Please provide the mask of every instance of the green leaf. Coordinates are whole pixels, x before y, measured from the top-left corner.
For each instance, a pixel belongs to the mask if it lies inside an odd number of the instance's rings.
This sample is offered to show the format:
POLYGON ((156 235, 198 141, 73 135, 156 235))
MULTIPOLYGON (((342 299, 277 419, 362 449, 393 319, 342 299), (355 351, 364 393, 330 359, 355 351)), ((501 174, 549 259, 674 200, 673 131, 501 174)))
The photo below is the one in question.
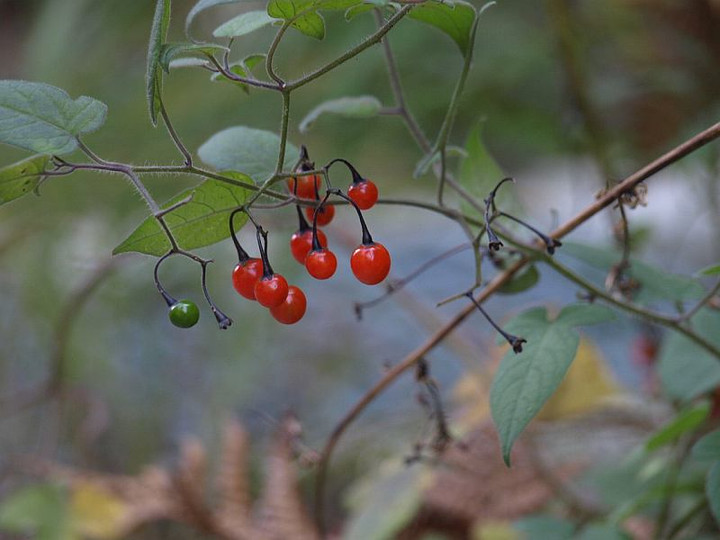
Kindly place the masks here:
POLYGON ((558 540, 572 540, 573 538, 575 527, 572 523, 547 515, 537 515, 523 518, 513 524, 514 528, 523 534, 523 540, 545 540, 549 539, 558 540))
POLYGON ((187 37, 190 38, 190 32, 189 34, 190 27, 193 21, 198 14, 207 9, 215 6, 229 4, 238 3, 244 0, 199 0, 193 7, 187 15, 185 23, 185 32, 187 37))
MULTIPOLYGON (((417 179, 427 173, 430 167, 441 160, 441 152, 437 151, 432 151, 421 158, 416 165, 413 174, 413 178, 417 179)), ((467 158, 469 153, 463 148, 452 145, 447 145, 445 153, 446 157, 458 157, 467 158)))
POLYGON ((709 433, 696 442, 692 449, 692 457, 699 460, 720 460, 720 429, 717 429, 709 433))
MULTIPOLYGON (((633 258, 629 261, 631 265, 628 275, 639 282, 642 286, 636 294, 634 300, 640 303, 646 303, 655 300, 681 301, 699 299, 704 293, 704 289, 700 284, 691 278, 670 273, 639 260, 633 258)), ((605 273, 621 260, 621 252, 612 249, 602 248, 570 242, 563 242, 562 252, 572 256, 600 269, 605 273)))
POLYGON ((161 97, 163 77, 159 62, 163 44, 165 43, 170 22, 171 0, 157 0, 155 14, 153 20, 148 48, 146 74, 146 91, 151 121, 155 127, 157 124, 157 116, 161 106, 161 97))
MULTIPOLYGON (((485 199, 500 180, 507 176, 487 149, 483 141, 483 122, 478 122, 469 135, 465 145, 467 156, 461 163, 459 175, 459 182, 480 204, 485 199)), ((495 199, 496 205, 502 210, 512 214, 519 214, 523 213, 512 185, 505 185, 499 190, 495 199)), ((464 199, 461 202, 461 208, 464 213, 477 216, 482 219, 482 215, 478 216, 478 211, 464 199)))
POLYGON ((539 280, 539 273, 535 265, 530 265, 521 273, 519 275, 515 275, 510 281, 506 283, 498 289, 498 293, 503 294, 516 294, 532 288, 539 280))
MULTIPOLYGON (((266 55, 262 54, 255 54, 247 57, 240 62, 234 63, 229 66, 231 72, 241 77, 247 78, 252 75, 251 71, 253 67, 264 60, 266 55)), ((228 82, 236 85, 242 88, 245 93, 249 93, 250 87, 245 83, 231 79, 220 73, 215 73, 211 76, 211 80, 228 82)))
POLYGON ((461 0, 457 0, 451 4, 431 0, 418 5, 409 13, 408 17, 433 26, 445 33, 457 44, 464 57, 472 50, 471 38, 473 25, 477 14, 475 8, 470 4, 461 0))
POLYGON ((586 526, 578 533, 573 536, 573 540, 630 540, 630 537, 614 525, 605 523, 595 523, 586 526))
POLYGON ((720 274, 720 264, 716 264, 707 267, 703 269, 698 272, 698 275, 715 275, 720 274))
POLYGON ((242 14, 222 24, 213 31, 213 36, 218 37, 237 37, 248 34, 254 31, 272 23, 275 19, 269 16, 266 11, 250 11, 242 14))
POLYGON ((712 513, 719 526, 720 524, 720 462, 716 462, 712 467, 707 477, 706 486, 706 493, 712 513))
POLYGON ((39 484, 26 487, 5 498, 0 506, 0 529, 17 534, 32 534, 37 540, 69 540, 75 536, 71 534, 69 510, 64 490, 58 486, 50 484, 39 484))
POLYGON ((44 155, 36 155, 16 163, 0 169, 0 204, 4 204, 25 195, 35 189, 39 183, 50 156, 44 155))
POLYGON ((77 148, 76 136, 94 131, 104 123, 108 108, 104 103, 86 96, 82 96, 74 100, 63 90, 47 84, 15 80, 0 80, 0 142, 12 145, 38 153, 59 155, 71 152, 77 148))
POLYGON ((603 306, 587 304, 578 304, 565 307, 554 321, 549 321, 545 307, 533 308, 522 313, 507 323, 504 330, 527 340, 522 353, 516 355, 511 349, 503 358, 493 381, 490 393, 491 412, 500 438, 503 456, 506 464, 510 466, 510 453, 515 440, 554 392, 564 377, 575 355, 579 342, 579 336, 573 327, 609 321, 614 318, 613 312, 603 306))
MULTIPOLYGON (((167 202, 162 208, 167 208, 193 194, 192 201, 167 214, 164 219, 180 246, 185 249, 190 250, 210 245, 229 237, 228 219, 231 212, 244 203, 249 192, 247 189, 216 180, 209 179, 192 189, 184 191, 167 202)), ((129 237, 113 250, 113 254, 128 252, 138 252, 156 256, 160 256, 167 252, 171 246, 167 237, 154 217, 150 216, 146 219, 133 231, 129 237)), ((252 181, 245 175, 231 170, 223 173, 239 181, 250 183, 252 181)), ((247 218, 244 214, 235 219, 238 230, 247 218)))
POLYGON ((684 434, 695 430, 706 420, 710 412, 710 406, 709 402, 705 401, 704 402, 680 412, 674 419, 658 431, 646 442, 645 447, 646 451, 651 452, 676 441, 684 434))
POLYGON ((360 96, 358 97, 345 97, 324 102, 316 107, 309 113, 305 117, 300 124, 299 129, 301 133, 305 133, 323 113, 328 113, 337 114, 342 116, 354 118, 367 118, 375 116, 380 112, 382 105, 376 97, 372 96, 360 96))
MULTIPOLYGON (((274 174, 280 146, 280 139, 275 133, 243 126, 236 126, 218 132, 205 142, 198 150, 199 157, 207 164, 219 170, 232 170, 241 171, 249 176, 257 183, 265 181, 274 174)), ((295 163, 299 155, 299 149, 288 143, 286 147, 284 169, 289 170, 295 163)))
MULTIPOLYGON (((702 394, 711 390, 720 384, 720 360, 692 341, 679 333, 670 333, 664 342, 660 352, 658 368, 661 381, 664 390, 672 398, 684 401, 688 401, 702 394)), ((720 348, 720 312, 708 309, 703 309, 694 316, 692 320, 693 330, 715 346, 720 348)))
POLYGON ((227 50, 227 48, 219 45, 209 44, 175 43, 168 43, 162 45, 160 54, 158 59, 158 63, 165 72, 169 72, 171 61, 180 56, 196 55, 205 58, 211 56, 217 52, 222 52, 227 50))
POLYGON ((270 0, 267 9, 268 16, 278 19, 282 19, 287 21, 292 20, 291 26, 308 36, 320 40, 324 38, 325 34, 325 26, 323 17, 318 13, 312 9, 314 5, 313 0, 270 0), (307 10, 310 10, 306 13, 299 15, 307 10))
POLYGON ((412 520, 422 503, 422 493, 432 479, 433 471, 426 467, 403 467, 390 471, 382 470, 378 476, 354 489, 352 506, 358 509, 351 517, 343 538, 350 540, 380 540, 392 538, 412 520))
POLYGON ((208 61, 201 58, 191 57, 183 57, 181 58, 177 58, 171 61, 168 66, 170 70, 179 68, 196 67, 201 67, 207 65, 208 61))

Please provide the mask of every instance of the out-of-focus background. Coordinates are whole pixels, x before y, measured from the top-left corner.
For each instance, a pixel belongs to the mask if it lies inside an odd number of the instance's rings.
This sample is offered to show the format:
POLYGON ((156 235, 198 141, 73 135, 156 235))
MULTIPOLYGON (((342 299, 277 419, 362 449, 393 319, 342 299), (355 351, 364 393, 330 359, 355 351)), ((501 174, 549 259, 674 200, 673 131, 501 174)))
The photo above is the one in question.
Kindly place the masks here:
MULTIPOLYGON (((254 485, 258 485, 264 448, 286 410, 300 418, 308 448, 319 449, 337 420, 390 365, 399 361, 456 312, 458 304, 435 308, 438 301, 472 284, 474 259, 466 252, 448 259, 357 321, 352 305, 383 293, 352 280, 347 260, 358 234, 354 216, 344 211, 326 231, 340 258, 338 274, 327 282, 313 281, 290 256, 286 243, 297 226, 293 208, 263 214, 275 267, 306 291, 309 311, 301 323, 287 328, 235 293, 229 277, 236 258, 229 240, 200 251, 212 259, 208 285, 218 304, 236 321, 230 330, 221 333, 207 309, 197 327, 187 331, 171 327, 152 280, 152 258, 126 255, 106 272, 111 250, 147 215, 143 204, 122 177, 79 173, 45 182, 38 197, 26 197, 0 210, 0 458, 8 464, 16 457, 34 455, 83 469, 136 475, 146 464, 173 464, 182 438, 195 435, 216 456, 227 417, 240 419, 254 443, 254 485), (28 398, 45 380, 59 353, 64 355, 62 381, 67 397, 34 404, 28 398), (67 307, 97 277, 101 276, 79 312, 67 307), (78 316, 64 328, 68 311, 78 316)), ((473 66, 451 139, 462 147, 469 132, 482 121, 483 139, 505 173, 518 179, 514 189, 528 220, 546 231, 591 202, 602 184, 572 85, 583 79, 603 131, 610 161, 618 180, 714 121, 720 111, 720 4, 714 0, 500 1, 481 17, 473 66)), ((0 78, 42 81, 108 103, 107 124, 85 141, 104 158, 138 164, 182 162, 164 131, 148 123, 144 82, 146 48, 154 3, 117 0, 0 0, 0 78)), ((411 179, 421 154, 397 117, 362 120, 322 117, 306 135, 298 132, 299 121, 318 103, 337 97, 369 94, 393 104, 380 47, 375 47, 294 95, 289 140, 307 145, 318 163, 343 156, 376 181, 383 195, 431 201, 435 194, 432 178, 411 179)), ((667 170, 649 184, 649 205, 629 213, 636 254, 670 271, 689 274, 719 259, 720 210, 716 144, 667 170)), ((337 525, 348 510, 343 498, 352 484, 376 469, 383 457, 408 455, 427 426, 427 411, 417 402, 418 385, 408 375, 377 399, 342 444, 330 473, 331 523, 337 525)), ((254 91, 248 96, 229 83, 212 82, 203 70, 179 69, 165 78, 165 104, 188 148, 195 149, 217 131, 236 124, 277 131, 280 118, 278 95, 254 91)), ((463 61, 451 39, 433 29, 408 19, 389 35, 410 106, 425 132, 432 136, 439 127, 463 61)), ((374 234, 393 254, 393 278, 403 277, 429 258, 465 240, 457 225, 429 212, 379 205, 366 215, 374 234)), ((457 395, 467 395, 469 373, 482 373, 500 357, 488 325, 477 313, 428 358, 450 412, 457 410, 457 395)), ((277 54, 278 71, 291 77, 305 73, 357 42, 375 28, 371 14, 347 22, 337 13, 327 14, 327 38, 320 43, 290 31, 277 54)), ((647 330, 628 318, 587 333, 598 348, 592 354, 608 365, 619 391, 641 397, 653 384, 637 361, 637 339, 647 330)), ((539 286, 521 295, 494 297, 486 307, 501 323, 523 307, 541 303, 558 307, 575 300, 576 288, 544 268, 539 286)), ((176 296, 201 300, 198 265, 174 259, 162 267, 164 285, 176 296)), ((195 35, 209 37, 216 26, 241 10, 264 8, 260 2, 214 8, 197 17, 195 35)), ((575 242, 612 246, 612 216, 608 213, 581 227, 572 237, 575 242)), ((145 177, 153 194, 161 201, 193 184, 192 177, 145 177)), ((274 33, 268 28, 236 41, 237 57, 266 50, 274 33)), ((191 529, 168 524, 145 527, 135 538, 196 538, 191 529)), ((182 21, 194 1, 175 0, 170 40, 182 40, 182 21)), ((22 483, 7 464, 0 499, 22 483)), ((23 151, 0 146, 0 165, 22 159, 23 151)), ((487 396, 477 390, 478 416, 487 396)))

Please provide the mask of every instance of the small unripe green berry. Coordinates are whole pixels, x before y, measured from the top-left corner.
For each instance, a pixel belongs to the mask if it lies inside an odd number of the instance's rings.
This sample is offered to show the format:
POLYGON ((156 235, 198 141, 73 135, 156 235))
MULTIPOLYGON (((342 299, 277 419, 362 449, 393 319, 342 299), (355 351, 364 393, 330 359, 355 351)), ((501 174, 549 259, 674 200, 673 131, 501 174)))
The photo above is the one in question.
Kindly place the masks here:
POLYGON ((198 322, 200 314, 198 306, 193 302, 189 300, 180 300, 171 306, 169 310, 169 318, 172 324, 181 328, 189 328, 193 326, 198 322))

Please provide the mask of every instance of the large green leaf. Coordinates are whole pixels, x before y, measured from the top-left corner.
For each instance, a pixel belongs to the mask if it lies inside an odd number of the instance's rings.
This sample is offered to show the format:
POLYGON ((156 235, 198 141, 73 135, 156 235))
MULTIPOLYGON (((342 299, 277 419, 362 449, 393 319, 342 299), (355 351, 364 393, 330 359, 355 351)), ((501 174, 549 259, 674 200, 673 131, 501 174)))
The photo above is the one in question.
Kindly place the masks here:
POLYGON ((185 32, 188 37, 190 37, 189 29, 193 21, 198 14, 205 10, 215 6, 229 4, 238 3, 245 0, 199 0, 188 13, 185 22, 185 32))
POLYGON ((323 113, 330 113, 353 118, 366 118, 378 115, 382 107, 380 102, 375 96, 359 96, 357 97, 345 97, 324 102, 316 107, 307 114, 300 124, 299 129, 301 133, 305 133, 323 113))
MULTIPOLYGON (((659 364, 659 373, 663 388, 672 398, 684 401, 688 401, 714 388, 720 384, 720 360, 686 337, 678 333, 671 333, 664 342, 660 353, 659 364)), ((692 329, 717 347, 720 347, 720 312, 708 309, 704 309, 692 318, 692 329)))
POLYGON ((323 39, 325 35, 325 26, 323 17, 318 13, 312 9, 316 3, 311 0, 270 0, 267 7, 267 12, 269 16, 277 19, 282 19, 287 21, 292 20, 291 26, 308 36, 317 39, 323 39))
POLYGON ((157 125, 157 116, 160 111, 163 74, 160 65, 160 57, 163 44, 165 43, 170 22, 171 0, 157 0, 150 36, 147 55, 146 78, 146 93, 151 121, 153 125, 157 125))
POLYGON ((551 538, 554 540, 572 540, 574 533, 575 527, 571 522, 565 521, 550 515, 536 515, 523 518, 513 524, 514 528, 522 533, 522 540, 546 540, 551 538))
POLYGON ((710 412, 710 404, 706 400, 698 404, 680 412, 674 419, 664 426, 651 437, 646 443, 645 447, 646 451, 651 452, 676 441, 684 434, 695 430, 705 421, 710 412))
POLYGON ((266 11, 251 11, 242 14, 222 24, 213 31, 213 36, 218 37, 237 37, 248 34, 254 31, 272 23, 275 19, 269 16, 266 11))
POLYGON ((692 449, 692 457, 699 460, 720 460, 720 429, 716 429, 702 437, 701 439, 696 442, 692 449))
POLYGON ((30 192, 36 188, 41 178, 50 157, 46 155, 36 155, 19 162, 0 169, 0 205, 18 198, 30 192))
POLYGON ((86 96, 82 96, 74 100, 64 91, 48 84, 14 80, 1 80, 0 85, 0 142, 20 147, 37 153, 62 155, 71 152, 77 148, 77 136, 97 129, 104 123, 108 107, 104 103, 86 96))
POLYGON ((579 336, 574 327, 604 322, 614 318, 613 312, 603 306, 587 304, 578 304, 565 307, 554 321, 549 320, 546 307, 533 308, 522 313, 505 325, 505 331, 527 340, 522 353, 516 354, 511 350, 505 355, 494 378, 490 393, 491 412, 500 438, 503 456, 506 464, 510 465, 510 452, 516 439, 557 388, 574 358, 579 342, 579 336))
MULTIPOLYGON (((466 156, 462 161, 459 174, 459 182, 465 189, 469 193, 482 205, 483 201, 498 183, 506 176, 483 142, 482 123, 478 123, 471 131, 465 144, 466 156)), ((513 185, 504 185, 498 192, 495 198, 495 202, 498 208, 511 214, 523 214, 522 209, 517 199, 513 185)), ((462 210, 469 215, 475 215, 481 219, 485 216, 479 216, 476 208, 463 199, 461 203, 462 210)))
POLYGON ((457 0, 451 3, 447 3, 431 0, 418 5, 409 13, 409 17, 433 26, 445 33, 457 44, 463 56, 467 55, 472 49, 471 37, 473 24, 477 15, 475 8, 470 4, 461 0, 457 0))
POLYGON ((706 480, 706 493, 712 513, 716 521, 720 526, 720 461, 712 466, 706 480))
MULTIPOLYGON (((193 194, 192 201, 167 214, 164 219, 181 248, 190 250, 213 244, 230 236, 228 222, 230 212, 244 203, 249 191, 242 187, 215 180, 209 179, 192 189, 184 191, 166 203, 163 207, 167 208, 193 194)), ((170 249, 169 241, 155 218, 151 215, 137 227, 128 238, 113 250, 113 254, 128 252, 138 252, 160 257, 170 249)), ((229 171, 224 174, 242 182, 250 182, 250 178, 240 173, 229 171)), ((238 229, 242 226, 247 217, 243 214, 234 220, 238 229)))
POLYGON ((0 507, 0 530, 18 534, 31 534, 36 540, 77 540, 71 529, 71 523, 67 500, 64 490, 58 486, 50 484, 37 484, 28 486, 10 495, 5 497, 0 507))
MULTIPOLYGON (((704 292, 703 287, 696 281, 691 278, 680 275, 670 273, 639 260, 632 258, 630 262, 630 267, 628 275, 639 282, 641 286, 634 298, 635 302, 645 303, 655 300, 686 301, 701 298, 704 292)), ((621 260, 621 253, 616 250, 569 242, 563 242, 562 252, 581 260, 606 272, 621 260)))
MULTIPOLYGON (((274 174, 280 146, 280 139, 275 133, 243 126, 236 126, 218 132, 205 142, 198 150, 198 154, 203 161, 219 170, 232 170, 241 171, 251 177, 255 182, 259 183, 264 181, 274 174)), ((284 168, 288 171, 295 163, 299 155, 297 148, 288 143, 286 147, 284 168)))
POLYGON ((211 44, 175 43, 167 43, 162 45, 160 54, 158 60, 158 64, 165 72, 169 72, 171 62, 178 57, 183 57, 198 56, 205 59, 217 52, 222 52, 227 50, 227 48, 219 45, 211 44))

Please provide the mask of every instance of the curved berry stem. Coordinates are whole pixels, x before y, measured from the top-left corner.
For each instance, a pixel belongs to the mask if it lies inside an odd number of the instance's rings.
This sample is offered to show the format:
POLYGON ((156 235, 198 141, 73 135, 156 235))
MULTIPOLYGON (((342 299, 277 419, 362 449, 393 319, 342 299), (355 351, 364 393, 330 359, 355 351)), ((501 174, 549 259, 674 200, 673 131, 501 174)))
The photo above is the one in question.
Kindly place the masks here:
MULTIPOLYGON (((328 199, 330 195, 329 189, 321 202, 315 210, 313 214, 312 235, 312 251, 319 251, 323 249, 320 243, 317 230, 317 220, 320 210, 324 208, 328 199)), ((303 217, 300 210, 298 206, 298 213, 303 217)), ((317 193, 317 187, 316 190, 317 193)))
POLYGON ((243 263, 250 259, 249 254, 243 249, 238 240, 234 226, 234 217, 237 213, 245 211, 242 207, 235 210, 230 214, 229 219, 229 227, 231 235, 232 240, 235 246, 238 256, 239 263, 243 263))
POLYGON ((523 226, 531 231, 541 238, 546 245, 546 250, 548 254, 553 255, 556 247, 560 247, 562 244, 560 241, 550 237, 524 221, 514 216, 501 211, 496 215, 507 218, 523 226))
POLYGON ((177 303, 177 299, 171 296, 167 291, 162 285, 159 279, 158 275, 158 271, 161 264, 175 252, 170 251, 158 259, 154 268, 154 281, 157 288, 159 292, 169 307, 171 307, 177 303))
POLYGON ((486 199, 484 199, 485 207, 484 217, 485 221, 488 238, 488 247, 493 251, 497 251, 504 245, 492 229, 490 223, 496 212, 495 199, 498 189, 505 183, 509 181, 514 183, 514 179, 510 177, 504 178, 495 186, 486 199))
POLYGON ((219 325, 220 329, 224 330, 231 326, 233 322, 232 319, 222 312, 215 304, 211 298, 207 288, 206 279, 207 269, 207 265, 213 261, 205 261, 201 263, 201 285, 204 296, 219 325))
POLYGON ((263 278, 270 278, 274 273, 270 264, 267 253, 268 233, 259 225, 255 224, 256 228, 256 236, 261 258, 263 265, 263 278))
POLYGON ((302 210, 300 206, 296 204, 296 208, 298 216, 299 227, 298 229, 300 232, 304 232, 312 228, 307 221, 302 210))
POLYGON ((367 180, 361 175, 358 172, 351 163, 346 160, 342 158, 335 158, 325 165, 324 169, 328 170, 334 163, 339 162, 344 163, 350 171, 353 177, 352 182, 356 184, 367 180))
POLYGON ((483 315, 496 331, 498 331, 511 346, 515 354, 522 353, 522 344, 528 342, 524 338, 518 337, 510 334, 506 332, 501 328, 495 322, 484 309, 480 303, 475 298, 471 290, 465 294, 483 315))
POLYGON ((362 231, 362 245, 370 245, 375 244, 364 219, 362 212, 355 202, 347 196, 339 189, 328 189, 328 194, 333 194, 338 196, 345 200, 354 207, 356 211, 361 225, 362 231))

